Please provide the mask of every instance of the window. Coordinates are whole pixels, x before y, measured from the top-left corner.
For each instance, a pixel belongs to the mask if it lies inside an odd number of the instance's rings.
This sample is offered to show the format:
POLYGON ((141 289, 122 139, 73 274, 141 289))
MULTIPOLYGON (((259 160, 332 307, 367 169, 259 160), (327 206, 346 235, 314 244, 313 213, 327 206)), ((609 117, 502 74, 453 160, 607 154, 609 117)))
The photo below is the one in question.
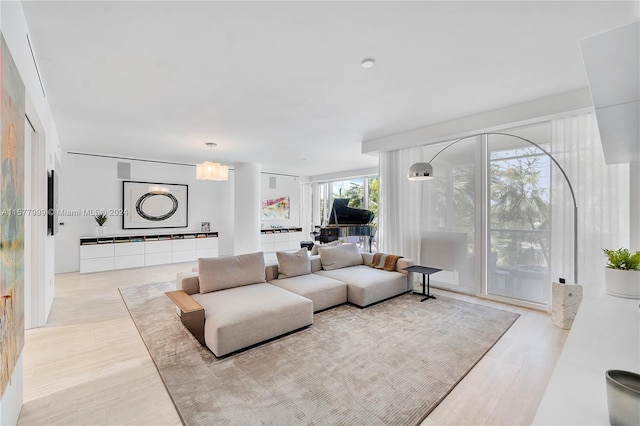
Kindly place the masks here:
MULTIPOLYGON (((523 147, 516 145, 509 147, 500 146, 490 136, 489 141, 489 162, 488 251, 489 255, 487 289, 489 294, 513 298, 530 302, 546 304, 548 296, 546 289, 549 281, 550 231, 550 158, 534 147, 523 147)), ((549 145, 543 147, 548 151, 549 145)))
MULTIPOLYGON (((507 298, 530 304, 545 305, 549 302, 551 223, 551 159, 543 152, 522 139, 501 135, 485 135, 467 139, 450 146, 453 141, 424 147, 424 157, 429 160, 446 147, 433 162, 434 179, 424 186, 423 209, 425 213, 422 227, 421 264, 444 269, 431 277, 432 284, 443 288, 474 294, 481 293, 499 298, 507 298)), ((539 124, 509 131, 535 141, 545 150, 550 151, 550 123, 539 124)))
MULTIPOLYGON (((328 224, 331 209, 334 199, 339 198, 349 198, 348 206, 353 208, 370 210, 374 213, 375 217, 372 223, 373 227, 377 227, 379 181, 377 176, 361 176, 343 180, 316 182, 313 186, 314 195, 312 198, 314 201, 313 211, 314 225, 319 226, 324 226, 328 224)), ((367 249, 367 243, 364 237, 349 237, 349 239, 359 245, 361 249, 367 249)), ((375 250, 375 236, 372 241, 372 251, 375 250)))

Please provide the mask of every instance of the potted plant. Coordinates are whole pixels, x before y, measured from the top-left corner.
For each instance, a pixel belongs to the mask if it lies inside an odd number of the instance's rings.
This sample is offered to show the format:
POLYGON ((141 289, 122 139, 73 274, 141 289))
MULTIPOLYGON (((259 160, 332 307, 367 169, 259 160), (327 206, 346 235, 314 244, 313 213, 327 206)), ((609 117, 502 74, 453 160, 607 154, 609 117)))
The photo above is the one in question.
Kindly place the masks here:
POLYGON ((605 270, 605 285, 607 293, 616 296, 628 298, 640 299, 640 251, 632 253, 627 248, 621 248, 617 250, 603 249, 608 261, 605 270))
POLYGON ((103 212, 98 212, 94 217, 95 220, 98 225, 97 230, 97 234, 100 235, 104 235, 105 233, 104 228, 105 230, 104 225, 109 217, 103 212))

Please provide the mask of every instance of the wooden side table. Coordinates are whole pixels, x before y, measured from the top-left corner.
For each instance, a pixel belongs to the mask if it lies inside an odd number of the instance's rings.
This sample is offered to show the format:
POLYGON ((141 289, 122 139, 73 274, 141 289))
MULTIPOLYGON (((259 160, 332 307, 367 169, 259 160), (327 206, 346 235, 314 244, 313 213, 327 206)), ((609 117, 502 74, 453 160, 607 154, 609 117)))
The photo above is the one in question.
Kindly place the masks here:
POLYGON ((429 278, 431 274, 442 271, 442 269, 435 268, 417 265, 413 265, 403 269, 409 272, 419 273, 423 274, 422 283, 422 293, 416 292, 414 290, 413 294, 419 294, 425 297, 420 301, 422 302, 429 299, 436 299, 436 297, 430 294, 429 278), (426 285, 425 282, 425 276, 426 278, 426 285), (425 290, 425 284, 426 286, 426 293, 425 290))

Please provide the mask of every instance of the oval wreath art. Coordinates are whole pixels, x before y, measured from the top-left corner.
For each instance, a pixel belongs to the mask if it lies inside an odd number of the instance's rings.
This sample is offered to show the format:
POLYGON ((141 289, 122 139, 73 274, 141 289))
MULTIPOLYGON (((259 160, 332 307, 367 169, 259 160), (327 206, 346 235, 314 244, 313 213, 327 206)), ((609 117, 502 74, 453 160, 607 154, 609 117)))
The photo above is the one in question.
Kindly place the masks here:
POLYGON ((147 192, 139 198, 136 202, 135 208, 138 215, 147 220, 154 221, 161 221, 165 220, 169 218, 177 211, 178 207, 178 201, 175 196, 170 193, 163 194, 153 193, 147 192), (143 203, 153 196, 162 196, 166 197, 170 199, 172 203, 172 208, 167 212, 163 214, 159 215, 153 215, 148 213, 143 210, 143 203))

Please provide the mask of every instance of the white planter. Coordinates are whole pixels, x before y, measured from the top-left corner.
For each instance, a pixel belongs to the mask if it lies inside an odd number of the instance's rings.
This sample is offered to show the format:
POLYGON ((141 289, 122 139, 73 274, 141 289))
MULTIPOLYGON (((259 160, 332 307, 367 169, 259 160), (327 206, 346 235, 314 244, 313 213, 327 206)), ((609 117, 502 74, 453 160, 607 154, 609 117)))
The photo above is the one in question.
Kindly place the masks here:
POLYGON ((99 236, 104 236, 105 234, 105 227, 103 226, 97 226, 96 229, 96 235, 99 236))
POLYGON ((605 287, 608 294, 620 297, 636 299, 640 299, 640 271, 618 270, 617 269, 605 268, 605 287))

